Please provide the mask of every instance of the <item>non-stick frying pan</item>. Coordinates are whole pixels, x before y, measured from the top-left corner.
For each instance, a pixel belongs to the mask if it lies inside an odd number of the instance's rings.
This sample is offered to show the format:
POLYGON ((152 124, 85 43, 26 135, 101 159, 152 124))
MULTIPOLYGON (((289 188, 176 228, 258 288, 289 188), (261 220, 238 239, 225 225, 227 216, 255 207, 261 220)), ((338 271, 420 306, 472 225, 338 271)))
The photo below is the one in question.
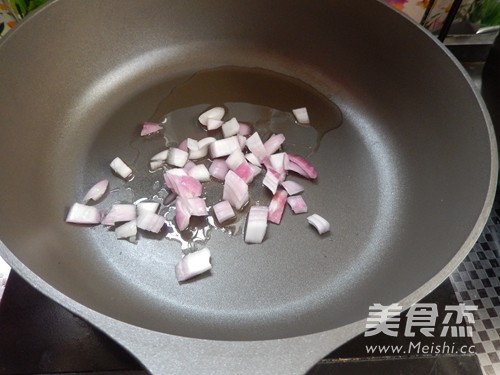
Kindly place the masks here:
MULTIPOLYGON (((302 373, 324 355, 364 330, 369 305, 399 303, 407 308, 439 284, 462 260, 479 234, 490 210, 497 178, 497 152, 492 127, 482 103, 460 67, 426 32, 377 1, 158 1, 54 1, 9 33, 0 43, 0 221, 1 255, 35 287, 107 333, 129 350, 153 373, 302 373), (163 138, 139 139, 140 123, 158 116, 158 106, 169 110, 250 101, 282 111, 298 106, 297 97, 310 108, 312 122, 333 121, 305 136, 296 128, 288 129, 320 172, 317 181, 302 181, 309 210, 327 218, 333 224, 330 234, 320 237, 301 215, 286 214, 280 226, 271 225, 262 245, 246 245, 240 235, 212 229, 207 245, 212 251, 213 269, 210 274, 179 286, 172 269, 182 254, 180 243, 144 234, 136 244, 115 240, 112 230, 74 226, 63 222, 68 209, 98 179, 110 177, 111 191, 98 207, 160 194, 162 174, 145 173, 128 184, 110 173, 109 162, 118 155, 139 172, 153 151, 161 150, 163 138), (195 74, 218 71, 222 74, 202 87, 185 85, 195 74), (329 107, 324 118, 321 108, 329 107)), ((179 137, 188 132, 191 113, 181 120, 168 122, 179 137)), ((272 130, 272 118, 260 123, 262 132, 272 130)))

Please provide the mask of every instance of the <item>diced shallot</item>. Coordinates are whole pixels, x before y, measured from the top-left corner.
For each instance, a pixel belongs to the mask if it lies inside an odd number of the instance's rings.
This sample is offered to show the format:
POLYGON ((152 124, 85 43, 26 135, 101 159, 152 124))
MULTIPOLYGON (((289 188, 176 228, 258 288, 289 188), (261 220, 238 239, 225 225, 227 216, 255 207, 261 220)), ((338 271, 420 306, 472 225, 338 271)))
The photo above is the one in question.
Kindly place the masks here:
POLYGON ((202 192, 202 186, 200 182, 194 178, 190 176, 182 169, 178 168, 174 168, 169 170, 164 174, 165 182, 168 188, 181 197, 186 198, 191 198, 200 196, 202 192))
POLYGON ((194 161, 188 160, 182 169, 187 173, 189 174, 189 171, 197 165, 193 162, 194 161))
POLYGON ((168 156, 168 149, 166 149, 154 155, 150 160, 153 161, 166 161, 168 156))
POLYGON ((246 161, 246 159, 243 159, 239 166, 235 168, 234 171, 244 182, 248 184, 252 182, 255 175, 254 174, 254 169, 251 167, 254 167, 259 168, 255 166, 254 166, 246 161))
POLYGON ((271 155, 278 151, 281 146, 285 140, 285 136, 284 135, 280 133, 281 134, 273 134, 264 144, 264 146, 266 150, 268 155, 271 155))
POLYGON ((233 117, 222 125, 222 130, 224 138, 227 138, 234 135, 238 134, 240 125, 235 117, 233 117))
POLYGON ((216 217, 219 223, 222 223, 236 216, 233 209, 231 205, 228 201, 224 200, 212 206, 216 217))
POLYGON ((209 172, 211 176, 219 180, 224 180, 229 168, 225 160, 223 159, 214 159, 209 168, 209 172))
POLYGON ((314 214, 308 217, 307 216, 307 221, 313 226, 315 227, 319 234, 323 234, 329 231, 330 231, 330 226, 329 222, 319 215, 318 214, 314 214))
POLYGON ((256 132, 246 140, 246 145, 249 150, 257 157, 259 161, 261 161, 268 156, 267 152, 258 133, 256 132))
POLYGON ((294 195, 300 193, 304 191, 304 187, 296 182, 295 181, 287 180, 288 181, 283 181, 281 184, 285 189, 289 195, 294 195))
POLYGON ((207 126, 207 122, 209 118, 211 119, 220 120, 222 119, 225 113, 225 111, 223 107, 214 107, 204 112, 199 116, 198 120, 203 126, 207 126))
POLYGON ((236 150, 241 149, 239 141, 237 136, 233 136, 223 139, 217 140, 214 142, 210 143, 209 148, 210 154, 212 158, 217 158, 229 155, 236 150))
POLYGON ((237 168, 243 161, 246 161, 245 156, 241 150, 239 149, 238 149, 234 151, 226 158, 226 164, 228 165, 229 169, 233 170, 237 168))
POLYGON ((159 233, 165 222, 165 218, 162 216, 155 213, 146 211, 137 216, 136 222, 138 228, 155 233, 159 233))
POLYGON ((309 124, 310 122, 306 106, 301 108, 293 109, 292 111, 298 123, 303 124, 309 124))
POLYGON ((110 162, 110 166, 113 170, 117 174, 124 179, 126 179, 132 174, 132 170, 123 162, 123 160, 118 157, 117 157, 110 162))
POLYGON ((216 139, 212 137, 206 137, 197 142, 197 149, 192 148, 189 152, 189 159, 199 159, 207 156, 209 148, 209 144, 213 142, 215 142, 216 139))
POLYGON ((250 243, 262 243, 267 229, 268 215, 268 207, 264 206, 252 206, 249 211, 246 225, 245 236, 245 242, 250 243))
POLYGON ((186 163, 188 161, 189 153, 186 151, 180 150, 182 149, 172 147, 169 151, 166 162, 170 165, 182 168, 186 163))
POLYGON ((248 202, 249 196, 248 189, 248 185, 234 172, 230 170, 226 175, 225 180, 223 191, 223 200, 229 201, 232 206, 239 210, 248 202))
POLYGON ((295 214, 305 213, 309 210, 306 203, 301 195, 296 195, 294 196, 290 196, 287 198, 287 202, 290 206, 290 207, 295 214))
POLYGON ((163 128, 157 123, 147 122, 146 121, 143 125, 140 136, 146 136, 151 134, 157 132, 163 128))
POLYGON ((109 225, 111 226, 118 222, 127 222, 136 218, 136 206, 132 204, 114 204, 108 214, 104 218, 101 223, 104 225, 109 225))
POLYGON ((208 215, 208 210, 204 199, 197 197, 195 198, 176 198, 178 199, 182 199, 186 202, 186 206, 191 216, 204 216, 208 215))
POLYGON ((210 118, 207 121, 207 129, 210 130, 215 130, 219 128, 223 125, 224 121, 216 119, 210 118))
POLYGON ((187 139, 185 139, 176 147, 179 149, 183 151, 188 152, 187 141, 187 139))
POLYGON ((316 179, 318 174, 316 168, 308 161, 304 158, 298 155, 288 153, 289 163, 288 169, 293 170, 298 173, 310 179, 316 179), (300 168, 294 168, 294 165, 300 168))
POLYGON ((149 164, 150 165, 150 169, 151 171, 155 171, 163 167, 164 163, 164 161, 162 160, 151 160, 149 164))
POLYGON ((260 167, 261 165, 261 163, 257 157, 252 153, 248 153, 244 155, 248 162, 250 162, 252 164, 260 167))
POLYGON ((97 208, 93 206, 89 206, 82 204, 78 203, 74 203, 70 208, 66 218, 66 222, 70 223, 83 224, 99 224, 101 220, 101 212, 97 208))
POLYGON ((137 210, 137 214, 140 215, 145 212, 151 212, 156 213, 160 207, 160 203, 156 202, 149 202, 145 201, 143 202, 139 202, 136 206, 137 210))
POLYGON ((198 164, 193 167, 188 171, 188 175, 196 179, 201 182, 205 182, 210 181, 210 175, 209 171, 204 164, 198 164))
POLYGON ((239 130, 238 134, 245 136, 252 134, 253 130, 251 125, 246 123, 239 122, 239 130))
POLYGON ((271 223, 279 224, 281 220, 283 214, 287 199, 287 192, 283 189, 278 189, 274 195, 269 205, 268 210, 268 221, 273 222, 271 223))
POLYGON ((83 202, 86 203, 90 200, 96 201, 100 199, 104 194, 106 191, 108 187, 109 182, 107 179, 103 179, 92 186, 86 194, 83 199, 83 202))
POLYGON ((136 220, 132 220, 130 221, 125 223, 115 228, 115 235, 117 239, 126 239, 130 241, 131 242, 135 242, 137 238, 137 227, 136 220))
POLYGON ((272 167, 277 171, 281 173, 285 173, 286 169, 287 171, 289 167, 289 159, 287 154, 283 152, 281 153, 277 153, 269 156, 269 161, 272 167))
POLYGON ((272 168, 273 167, 268 167, 267 170, 266 174, 263 180, 263 184, 274 194, 275 194, 279 184, 283 181, 285 177, 284 174, 280 173, 272 168))
POLYGON ((185 230, 188 227, 191 214, 190 213, 186 203, 183 199, 177 197, 176 202, 175 208, 176 208, 175 214, 175 218, 178 229, 181 231, 185 230))
POLYGON ((203 248, 203 249, 190 253, 182 257, 175 267, 175 272, 177 280, 180 282, 187 280, 208 271, 212 268, 210 261, 210 252, 208 248, 203 248))

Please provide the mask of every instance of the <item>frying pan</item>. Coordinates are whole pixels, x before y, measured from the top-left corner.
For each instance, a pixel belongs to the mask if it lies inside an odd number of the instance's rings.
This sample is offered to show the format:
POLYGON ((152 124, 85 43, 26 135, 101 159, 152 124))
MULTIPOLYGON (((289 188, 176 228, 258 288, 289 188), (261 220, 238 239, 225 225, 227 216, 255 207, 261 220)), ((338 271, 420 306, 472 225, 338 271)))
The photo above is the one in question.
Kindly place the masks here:
MULTIPOLYGON (((65 1, 50 2, 0 42, 0 121, 2 125, 0 141, 0 253, 30 284, 111 336, 138 358, 151 373, 302 373, 329 352, 364 330, 368 308, 372 303, 412 305, 442 282, 464 257, 480 233, 492 204, 497 179, 497 153, 493 130, 483 104, 465 74, 450 55, 425 31, 377 1, 241 1, 65 1), (127 183, 110 173, 109 163, 116 155, 129 162, 137 173, 150 155, 165 146, 161 136, 139 140, 140 124, 156 116, 173 101, 172 110, 194 105, 228 105, 246 100, 249 91, 257 104, 283 111, 298 104, 285 87, 307 100, 312 123, 321 118, 320 106, 329 104, 335 124, 315 129, 315 137, 301 136, 297 126, 285 130, 303 141, 308 159, 319 169, 318 181, 302 181, 309 210, 327 218, 333 226, 329 234, 320 237, 301 215, 286 214, 280 226, 271 226, 262 245, 246 245, 240 235, 212 229, 207 246, 212 250, 212 273, 179 286, 172 271, 182 253, 180 243, 143 234, 136 245, 114 239, 113 232, 102 227, 84 228, 63 222, 68 209, 99 178, 110 177, 111 190, 98 207, 160 194, 161 174, 146 173, 127 183), (246 72, 243 80, 228 76, 182 94, 175 91, 197 73, 217 70, 246 72)), ((181 120, 172 128, 182 136, 193 130, 181 120)))

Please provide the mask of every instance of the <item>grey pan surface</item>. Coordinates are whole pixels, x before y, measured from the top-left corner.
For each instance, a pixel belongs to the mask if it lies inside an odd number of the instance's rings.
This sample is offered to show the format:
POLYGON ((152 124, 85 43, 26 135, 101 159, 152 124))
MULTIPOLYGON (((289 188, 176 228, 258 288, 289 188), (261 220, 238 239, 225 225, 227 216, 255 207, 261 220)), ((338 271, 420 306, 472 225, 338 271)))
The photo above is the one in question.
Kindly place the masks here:
MULTIPOLYGON (((282 1, 245 3, 226 1, 54 1, 32 16, 0 42, 0 128, 0 252, 19 273, 46 294, 96 325, 131 351, 154 373, 196 372, 245 373, 303 373, 321 357, 363 330, 369 304, 401 302, 407 308, 439 284, 466 255, 487 219, 497 179, 497 150, 491 123, 480 99, 455 61, 425 32, 378 1, 282 1), (137 134, 142 122, 151 118, 172 89, 196 72, 221 67, 259 68, 297 79, 339 107, 343 124, 325 134, 310 159, 319 170, 318 182, 307 182, 305 197, 312 212, 318 212, 332 222, 332 233, 320 237, 306 224, 304 217, 287 214, 280 227, 271 226, 262 246, 247 245, 238 237, 213 229, 209 242, 214 266, 210 275, 180 286, 172 270, 182 251, 177 242, 145 236, 135 245, 115 240, 113 232, 100 228, 83 228, 63 223, 66 211, 73 201, 80 200, 88 187, 99 178, 110 177, 114 192, 105 203, 151 197, 158 185, 153 173, 128 185, 110 174, 108 163, 118 154, 138 169, 142 159, 137 134)), ((153 140, 144 145, 150 153, 162 146, 153 140)), ((176 129, 181 135, 192 130, 182 126, 176 129)), ((205 98, 206 102, 190 104, 215 105, 205 98)))

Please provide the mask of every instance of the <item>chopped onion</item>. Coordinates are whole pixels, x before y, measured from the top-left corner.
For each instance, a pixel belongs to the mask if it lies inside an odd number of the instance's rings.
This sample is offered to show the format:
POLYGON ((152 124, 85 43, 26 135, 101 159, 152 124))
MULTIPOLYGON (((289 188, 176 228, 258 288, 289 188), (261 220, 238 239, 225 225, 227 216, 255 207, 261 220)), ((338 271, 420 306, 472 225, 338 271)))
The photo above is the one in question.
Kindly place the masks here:
POLYGON ((198 141, 198 145, 200 149, 201 149, 208 146, 212 143, 216 141, 216 138, 212 137, 206 137, 198 141))
POLYGON ((166 161, 168 156, 168 149, 166 149, 154 155, 150 160, 153 161, 166 161))
POLYGON ((162 216, 152 212, 145 211, 138 216, 136 220, 138 228, 155 233, 159 233, 165 222, 165 218, 162 216))
POLYGON ((187 151, 184 151, 178 148, 172 148, 174 147, 170 148, 166 162, 170 165, 171 165, 182 168, 186 163, 188 160, 189 155, 187 151))
POLYGON ((186 255, 179 261, 175 267, 175 272, 177 280, 180 282, 187 280, 208 271, 212 268, 210 261, 210 252, 208 248, 203 248, 203 249, 190 253, 186 255))
POLYGON ((246 157, 247 161, 256 166, 261 166, 261 163, 257 157, 252 153, 249 153, 245 154, 245 159, 246 157))
POLYGON ((281 184, 285 189, 289 195, 294 195, 300 193, 304 191, 304 187, 296 182, 289 180, 287 181, 283 181, 281 184))
POLYGON ((286 191, 282 189, 278 189, 274 195, 269 205, 268 210, 268 221, 278 224, 280 223, 284 210, 286 203, 288 195, 286 191))
POLYGON ((248 202, 249 196, 248 189, 248 185, 237 174, 230 170, 226 173, 225 181, 223 191, 223 200, 229 201, 232 206, 239 210, 248 202))
POLYGON ((250 124, 239 122, 239 130, 238 134, 245 136, 252 134, 253 130, 252 126, 250 124))
POLYGON ((179 149, 183 151, 188 152, 187 143, 187 139, 185 139, 176 147, 179 149))
POLYGON ((132 174, 132 170, 123 162, 123 160, 118 157, 117 157, 110 162, 110 166, 113 170, 115 172, 121 177, 124 179, 126 179, 132 174))
POLYGON ((215 130, 219 128, 223 125, 224 121, 210 118, 207 121, 207 129, 210 130, 215 130))
POLYGON ((221 159, 214 159, 209 168, 209 172, 211 176, 219 180, 224 180, 229 168, 225 160, 221 159))
POLYGON ((153 160, 149 162, 150 169, 151 171, 155 171, 163 167, 164 163, 164 161, 160 160, 153 160))
POLYGON ((243 153, 240 149, 238 149, 234 151, 226 158, 226 164, 228 165, 229 169, 233 170, 237 168, 242 162, 246 161, 245 157, 243 153))
POLYGON ((243 150, 244 149, 246 145, 246 141, 247 139, 243 136, 239 134, 237 135, 236 136, 239 142, 240 148, 240 150, 243 150))
POLYGON ((146 136, 151 134, 157 132, 163 128, 157 123, 147 122, 146 121, 143 125, 140 136, 146 136))
POLYGON ((196 165, 188 171, 188 175, 196 179, 201 182, 205 182, 210 181, 210 175, 209 171, 204 164, 199 164, 197 165, 196 165))
POLYGON ((309 210, 306 203, 301 195, 297 195, 295 196, 290 196, 287 198, 287 202, 290 206, 290 207, 295 214, 305 213, 309 210))
POLYGON ((236 216, 229 202, 225 200, 224 200, 212 206, 216 217, 219 223, 222 223, 236 216))
POLYGON ((114 204, 108 214, 104 218, 101 223, 104 225, 114 225, 118 222, 127 222, 136 219, 136 206, 132 204, 114 204))
POLYGON ((225 113, 225 109, 222 107, 214 107, 204 112, 199 116, 198 120, 203 126, 207 126, 207 123, 208 119, 222 120, 223 117, 225 113))
POLYGON ((267 229, 268 207, 264 206, 252 206, 249 211, 246 227, 245 234, 245 242, 250 243, 262 243, 267 229))
POLYGON ((317 214, 310 215, 312 216, 307 217, 307 220, 311 225, 315 227, 319 234, 323 234, 329 231, 330 231, 330 226, 329 222, 324 219, 324 218, 317 214))
POLYGON ((137 209, 137 214, 140 215, 145 212, 151 212, 156 213, 158 210, 160 206, 160 203, 156 202, 140 202, 136 205, 137 209))
POLYGON ((186 141, 186 145, 188 149, 188 151, 195 151, 199 150, 198 141, 194 139, 190 138, 187 138, 186 141))
POLYGON ((204 216, 208 215, 208 211, 205 200, 201 198, 197 197, 195 198, 187 198, 189 199, 182 198, 186 203, 186 207, 187 207, 190 214, 190 215, 195 216, 204 216))
POLYGON ((285 173, 286 169, 287 171, 289 167, 289 159, 287 154, 283 152, 281 153, 277 153, 270 156, 269 157, 269 161, 271 165, 274 169, 280 173, 285 173))
POLYGON ((277 150, 278 151, 281 146, 285 140, 285 136, 284 135, 280 133, 281 134, 273 134, 264 144, 264 146, 268 155, 274 154, 277 150))
POLYGON ((101 212, 97 208, 93 206, 89 206, 82 204, 78 203, 74 203, 70 208, 66 218, 66 222, 70 223, 83 224, 99 224, 101 221, 101 212))
POLYGON ((225 156, 229 155, 234 151, 240 148, 240 144, 236 135, 228 138, 223 139, 210 143, 209 148, 210 154, 212 158, 216 158, 225 156))
POLYGON ((130 241, 131 242, 135 242, 137 238, 137 227, 136 220, 132 220, 130 221, 125 223, 115 228, 115 235, 117 239, 126 239, 130 241))
POLYGON ((249 164, 249 165, 252 170, 252 180, 258 175, 261 173, 262 170, 263 169, 255 165, 251 164, 249 164))
POLYGON ((165 182, 168 188, 181 197, 186 198, 191 198, 200 196, 202 192, 202 186, 200 182, 194 178, 186 174, 184 170, 178 168, 174 168, 169 170, 164 174, 165 182))
POLYGON ((263 184, 274 194, 275 194, 279 184, 283 181, 285 176, 277 171, 270 167, 269 167, 263 180, 263 184))
POLYGON ((188 227, 191 214, 190 213, 186 203, 185 200, 182 199, 178 197, 177 196, 175 208, 176 206, 175 217, 176 223, 179 230, 182 231, 186 229, 188 227))
POLYGON ((306 106, 301 108, 293 109, 292 111, 298 123, 303 124, 309 124, 310 122, 306 106))
POLYGON ((316 179, 318 174, 316 168, 308 161, 304 158, 298 155, 288 153, 289 163, 288 169, 293 170, 307 178, 312 179, 316 179), (300 168, 294 170, 294 165, 300 168), (302 174, 300 170, 304 172, 302 174))
POLYGON ((189 160, 188 160, 182 169, 187 173, 189 174, 189 171, 197 165, 193 161, 189 160))
POLYGON ((222 125, 222 130, 224 138, 227 138, 238 134, 239 130, 239 124, 235 117, 226 122, 222 125))
POLYGON ((100 199, 104 194, 106 191, 108 187, 109 182, 106 178, 102 180, 93 185, 83 198, 83 202, 86 203, 90 200, 96 201, 100 199))
POLYGON ((249 150, 257 157, 259 161, 261 161, 266 157, 268 156, 267 152, 258 133, 256 132, 246 140, 246 145, 249 150))
POLYGON ((239 166, 234 169, 234 172, 247 184, 252 182, 255 175, 254 174, 254 169, 252 169, 252 166, 255 167, 246 161, 246 159, 243 159, 239 166))

